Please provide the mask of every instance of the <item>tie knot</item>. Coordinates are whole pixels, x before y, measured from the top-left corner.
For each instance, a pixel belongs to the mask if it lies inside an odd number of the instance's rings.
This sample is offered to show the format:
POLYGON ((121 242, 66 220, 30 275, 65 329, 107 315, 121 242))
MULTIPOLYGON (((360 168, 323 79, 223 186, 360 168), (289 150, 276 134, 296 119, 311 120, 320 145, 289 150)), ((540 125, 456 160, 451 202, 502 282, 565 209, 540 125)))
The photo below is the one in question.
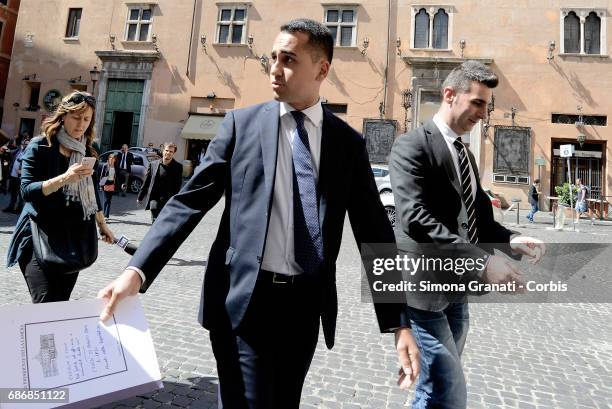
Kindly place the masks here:
POLYGON ((462 150, 465 146, 462 141, 461 138, 462 137, 459 137, 455 139, 453 143, 455 147, 459 150, 462 150))
POLYGON ((301 111, 291 111, 291 113, 295 120, 299 128, 304 126, 304 120, 305 114, 301 111))

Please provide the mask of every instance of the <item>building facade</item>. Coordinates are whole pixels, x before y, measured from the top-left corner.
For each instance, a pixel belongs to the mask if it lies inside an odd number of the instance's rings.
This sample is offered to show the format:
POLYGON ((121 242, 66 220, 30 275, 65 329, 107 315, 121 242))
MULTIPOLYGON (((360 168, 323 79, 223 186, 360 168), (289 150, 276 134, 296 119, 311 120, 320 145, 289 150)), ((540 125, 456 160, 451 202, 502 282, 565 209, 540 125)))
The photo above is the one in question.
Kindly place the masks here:
POLYGON ((20 0, 0 0, 0 124, 2 121, 4 110, 4 96, 5 96, 12 51, 14 36, 18 13, 20 4, 20 0))
POLYGON ((448 72, 466 59, 475 59, 491 66, 501 77, 488 118, 465 139, 479 159, 482 183, 507 199, 525 199, 531 180, 540 177, 544 196, 553 195, 554 187, 567 179, 567 161, 560 158, 560 145, 574 144, 577 152, 570 161, 572 177, 580 176, 591 188, 591 197, 607 196, 611 185, 608 142, 612 137, 607 116, 611 109, 612 77, 609 54, 611 0, 595 0, 587 6, 575 7, 580 2, 561 0, 500 0, 495 2, 386 0, 306 0, 298 2, 271 0, 234 1, 178 0, 58 0, 51 2, 22 0, 4 104, 3 130, 36 132, 59 98, 74 89, 93 91, 97 97, 96 129, 102 151, 127 143, 140 147, 172 140, 179 146, 178 159, 195 159, 215 132, 225 112, 272 98, 268 81, 270 48, 281 24, 295 17, 308 17, 326 23, 336 40, 332 69, 321 90, 322 102, 365 135, 372 161, 384 162, 395 136, 428 120, 440 105, 439 87, 448 72), (101 72, 99 80, 89 72, 101 72))

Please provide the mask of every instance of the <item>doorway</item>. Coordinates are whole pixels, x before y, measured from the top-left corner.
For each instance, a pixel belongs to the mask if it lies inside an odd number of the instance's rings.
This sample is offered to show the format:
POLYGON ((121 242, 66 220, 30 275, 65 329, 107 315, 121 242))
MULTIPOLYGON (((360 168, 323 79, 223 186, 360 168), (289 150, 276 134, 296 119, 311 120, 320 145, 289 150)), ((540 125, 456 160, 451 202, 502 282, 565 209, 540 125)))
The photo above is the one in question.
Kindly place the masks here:
POLYGON ((120 149, 123 144, 130 145, 132 133, 133 112, 114 111, 113 116, 113 121, 111 149, 120 149))

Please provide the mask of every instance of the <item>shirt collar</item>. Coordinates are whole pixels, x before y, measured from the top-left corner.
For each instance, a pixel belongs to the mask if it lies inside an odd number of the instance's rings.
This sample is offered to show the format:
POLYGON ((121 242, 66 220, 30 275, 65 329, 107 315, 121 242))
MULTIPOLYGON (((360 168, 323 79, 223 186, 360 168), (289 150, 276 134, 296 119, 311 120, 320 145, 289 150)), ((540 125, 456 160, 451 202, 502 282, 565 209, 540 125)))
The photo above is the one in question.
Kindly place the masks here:
POLYGON ((451 144, 455 142, 459 137, 463 142, 463 137, 456 134, 441 117, 440 115, 436 113, 433 118, 434 123, 438 128, 446 141, 451 144))
MULTIPOLYGON (((321 102, 320 98, 315 104, 306 109, 302 111, 305 115, 315 127, 319 127, 322 125, 323 117, 323 112, 321 102)), ((296 109, 292 107, 292 106, 285 102, 280 102, 280 116, 281 118, 292 111, 295 111, 296 109)))

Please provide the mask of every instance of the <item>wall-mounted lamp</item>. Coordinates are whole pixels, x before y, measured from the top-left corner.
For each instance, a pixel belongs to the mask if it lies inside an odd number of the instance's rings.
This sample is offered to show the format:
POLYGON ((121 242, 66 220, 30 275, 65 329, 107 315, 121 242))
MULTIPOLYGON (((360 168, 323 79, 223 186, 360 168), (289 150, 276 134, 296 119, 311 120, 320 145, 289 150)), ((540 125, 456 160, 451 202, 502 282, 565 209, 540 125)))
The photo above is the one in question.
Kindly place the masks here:
POLYGON ((584 117, 582 113, 582 106, 578 105, 580 106, 577 106, 577 110, 579 114, 578 119, 579 120, 575 122, 576 127, 579 129, 580 133, 578 134, 576 138, 581 148, 586 140, 586 136, 583 132, 584 125, 585 125, 584 121, 584 117))
POLYGON ((115 50, 115 39, 116 39, 115 35, 110 34, 109 36, 109 40, 111 47, 112 50, 115 50))
POLYGON ((396 51, 398 56, 401 56, 401 39, 399 36, 396 40, 396 51))
POLYGON ((490 124, 491 114, 495 109, 495 97, 492 93, 491 100, 487 105, 487 117, 485 122, 483 126, 483 132, 486 136, 491 125, 490 124))
POLYGON ((247 44, 250 50, 251 49, 253 48, 254 37, 252 34, 248 36, 247 40, 247 44))
POLYGON ((260 63, 265 71, 267 73, 268 73, 269 65, 269 58, 266 54, 262 54, 259 58, 260 63))
POLYGON ((364 57, 365 56, 367 48, 369 47, 369 38, 367 37, 365 37, 362 42, 362 48, 361 53, 364 57))
POLYGON ((152 34, 151 39, 151 41, 156 52, 159 52, 159 47, 157 43, 158 39, 158 38, 156 34, 152 34))
POLYGON ((216 95, 214 91, 211 92, 206 95, 207 100, 208 99, 215 99, 216 97, 216 95))
POLYGON ((404 126, 404 132, 408 132, 408 111, 411 107, 413 102, 413 93, 411 89, 406 89, 401 92, 402 99, 402 107, 403 107, 405 111, 404 126))
POLYGON ((554 58, 554 57, 553 53, 556 47, 556 44, 554 40, 551 40, 548 45, 548 51, 547 58, 548 62, 551 62, 554 58))
POLYGON ((464 50, 466 45, 466 41, 463 39, 462 38, 459 42, 459 44, 461 52, 461 58, 464 58, 464 50))
POLYGON ((200 37, 200 41, 202 48, 205 52, 207 51, 206 46, 207 38, 205 34, 202 34, 200 37))
POLYGON ((92 88, 92 95, 96 96, 95 95, 95 90, 96 84, 100 79, 101 75, 101 71, 97 69, 97 66, 94 66, 92 70, 89 71, 91 80, 93 85, 92 88))

